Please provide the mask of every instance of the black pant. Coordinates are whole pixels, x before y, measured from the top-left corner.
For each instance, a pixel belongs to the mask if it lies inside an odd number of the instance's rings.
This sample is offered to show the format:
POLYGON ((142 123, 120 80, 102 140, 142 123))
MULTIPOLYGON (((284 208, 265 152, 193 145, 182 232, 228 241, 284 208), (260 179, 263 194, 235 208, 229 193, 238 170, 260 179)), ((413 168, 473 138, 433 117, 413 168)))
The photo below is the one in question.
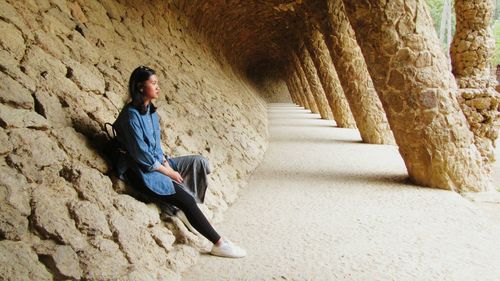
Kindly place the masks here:
POLYGON ((180 184, 173 182, 174 184, 175 193, 171 195, 159 195, 153 192, 148 188, 144 184, 136 174, 129 169, 126 173, 126 177, 130 181, 134 188, 138 190, 149 198, 159 203, 165 202, 174 205, 184 212, 191 225, 201 234, 213 243, 215 244, 221 237, 215 230, 208 221, 197 205, 195 199, 188 193, 184 190, 180 184))

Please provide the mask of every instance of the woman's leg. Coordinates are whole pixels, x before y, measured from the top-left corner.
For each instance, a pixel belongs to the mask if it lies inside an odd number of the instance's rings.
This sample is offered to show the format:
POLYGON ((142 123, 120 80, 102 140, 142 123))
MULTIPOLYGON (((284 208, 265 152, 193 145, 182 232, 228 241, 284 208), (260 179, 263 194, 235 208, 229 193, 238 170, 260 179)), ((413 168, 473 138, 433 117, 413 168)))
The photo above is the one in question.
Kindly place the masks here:
POLYGON ((221 237, 215 230, 208 221, 197 205, 193 197, 189 194, 178 184, 174 182, 175 194, 164 196, 162 196, 166 202, 170 203, 178 208, 183 211, 192 226, 201 234, 213 243, 217 243, 221 237))

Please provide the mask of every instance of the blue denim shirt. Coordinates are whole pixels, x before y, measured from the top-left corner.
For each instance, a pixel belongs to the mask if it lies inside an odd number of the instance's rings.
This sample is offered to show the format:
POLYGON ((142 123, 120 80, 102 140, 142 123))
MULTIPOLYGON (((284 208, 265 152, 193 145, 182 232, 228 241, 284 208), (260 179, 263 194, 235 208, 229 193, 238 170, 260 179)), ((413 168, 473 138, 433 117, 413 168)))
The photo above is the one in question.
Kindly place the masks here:
MULTIPOLYGON (((133 106, 129 104, 123 108, 113 126, 116 130, 118 139, 127 151, 127 155, 118 161, 117 169, 120 178, 124 180, 124 175, 127 169, 132 169, 136 174, 140 176, 146 186, 155 193, 161 195, 170 195, 175 193, 171 178, 155 170, 166 160, 161 147, 160 132, 158 113, 150 113, 150 106, 148 106, 148 112, 143 115, 133 106)), ((175 169, 174 163, 168 159, 171 166, 175 169)))

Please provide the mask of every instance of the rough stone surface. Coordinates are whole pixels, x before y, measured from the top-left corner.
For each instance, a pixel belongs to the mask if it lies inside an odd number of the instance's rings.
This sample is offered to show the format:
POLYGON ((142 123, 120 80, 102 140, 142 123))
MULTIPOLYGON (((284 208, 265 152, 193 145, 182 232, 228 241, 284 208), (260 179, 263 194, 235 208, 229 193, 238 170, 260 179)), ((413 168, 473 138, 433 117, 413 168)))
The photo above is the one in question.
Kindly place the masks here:
POLYGON ((346 97, 348 101, 358 129, 359 130, 364 142, 375 144, 394 144, 394 138, 381 102, 375 90, 372 85, 372 80, 368 72, 365 60, 356 40, 353 30, 346 16, 342 7, 341 1, 329 1, 328 4, 333 6, 328 9, 322 0, 320 6, 314 9, 321 18, 320 23, 325 35, 325 40, 337 72, 346 97))
POLYGON ((300 61, 308 82, 311 91, 318 107, 319 113, 322 119, 333 119, 332 113, 328 105, 328 102, 324 91, 318 76, 316 68, 312 60, 309 52, 306 47, 302 44, 300 48, 299 57, 300 61))
MULTIPOLYGON (((137 1, 121 0, 84 1, 62 0, 0 0, 0 142, 0 237, 7 264, 1 262, 2 278, 18 280, 69 279, 100 280, 178 280, 181 272, 196 261, 205 240, 192 234, 175 218, 160 216, 159 210, 141 202, 132 188, 119 181, 103 158, 103 123, 114 121, 119 111, 128 100, 127 84, 131 70, 140 65, 147 65, 157 70, 162 92, 157 102, 164 151, 171 156, 201 154, 209 159, 213 170, 203 210, 212 222, 219 222, 261 160, 268 143, 266 102, 292 100, 315 112, 348 110, 345 104, 332 109, 328 100, 316 101, 313 94, 321 87, 328 92, 336 86, 325 86, 325 64, 318 66, 315 53, 306 39, 319 39, 305 23, 326 16, 334 31, 326 32, 323 25, 319 29, 325 35, 337 34, 336 38, 324 37, 331 54, 333 49, 328 40, 336 42, 344 50, 330 56, 328 76, 336 68, 346 99, 376 98, 355 110, 349 99, 351 110, 365 141, 376 143, 390 142, 389 130, 365 65, 366 60, 376 87, 400 137, 398 143, 410 175, 421 184, 435 187, 464 186, 482 183, 481 162, 475 147, 488 147, 488 141, 473 143, 465 118, 457 117, 452 80, 435 74, 452 72, 444 67, 437 44, 429 43, 430 28, 420 1, 406 1, 406 7, 398 1, 374 1, 370 11, 363 6, 356 10, 364 21, 353 20, 363 53, 359 51, 346 17, 341 13, 314 13, 317 4, 338 4, 342 1, 240 1, 212 0, 202 1, 168 0, 137 1), (302 41, 312 56, 308 60, 299 49, 302 41), (387 4, 383 13, 377 10, 381 3, 387 4), (355 118, 371 119, 363 123, 355 118)), ((474 121, 494 119, 486 113, 498 104, 488 96, 463 96, 474 121)), ((480 131, 490 138, 497 132, 481 127, 480 131)), ((474 58, 475 54, 464 54, 464 62, 474 58)), ((473 41, 477 47, 482 50, 481 40, 473 41)))
POLYGON ((309 109, 314 113, 319 113, 319 109, 315 99, 314 97, 308 81, 301 62, 298 56, 294 51, 291 55, 291 59, 297 76, 298 77, 297 81, 299 85, 304 97, 307 99, 308 109, 309 109))
POLYGON ((0 138, 2 142, 0 168, 0 238, 24 245, 15 264, 5 264, 1 277, 11 280, 75 279, 96 280, 140 280, 175 280, 180 276, 178 271, 196 260, 197 254, 177 261, 176 267, 170 266, 176 236, 159 217, 159 210, 151 208, 128 195, 121 195, 114 190, 113 181, 117 181, 102 154, 103 126, 105 122, 112 122, 128 99, 127 84, 131 70, 140 65, 148 65, 157 70, 162 89, 161 97, 156 102, 161 120, 163 146, 166 153, 174 157, 187 154, 201 154, 209 159, 213 170, 206 202, 206 212, 216 220, 220 220, 222 211, 227 208, 260 161, 266 148, 267 127, 265 98, 288 101, 286 87, 276 79, 268 81, 263 77, 260 90, 241 74, 246 70, 235 69, 225 56, 211 48, 191 23, 187 7, 177 1, 74 1, 60 0, 28 1, 0 0, 0 28, 2 35, 0 42, 0 138), (28 248, 39 243, 54 244, 45 250, 37 250, 40 259, 28 248), (21 270, 7 270, 9 266, 25 268, 21 270))
POLYGON ((313 61, 315 65, 329 105, 336 123, 340 128, 356 128, 356 124, 338 77, 338 74, 332 61, 330 53, 327 47, 323 36, 320 31, 318 26, 311 25, 305 41, 313 61))
POLYGON ((452 62, 452 70, 460 89, 458 95, 460 104, 469 124, 471 130, 474 134, 474 141, 482 156, 487 172, 491 173, 495 158, 494 147, 500 125, 499 114, 500 95, 495 89, 497 82, 490 70, 490 62, 493 55, 495 44, 494 36, 490 27, 490 23, 494 9, 494 0, 484 0, 466 1, 458 0, 454 2, 457 17, 456 32, 450 50, 452 62))
POLYGON ((0 256, 0 275, 7 280, 52 280, 52 276, 38 260, 36 253, 31 248, 29 244, 21 241, 17 242, 6 240, 0 241, 0 252, 2 253, 0 256))
POLYGON ((292 68, 294 67, 289 67, 288 69, 289 77, 291 85, 295 90, 296 95, 304 108, 308 108, 309 110, 310 106, 308 100, 303 91, 300 80, 297 75, 297 72, 292 68))
POLYGON ((455 97, 456 91, 456 83, 440 48, 425 2, 419 1, 394 2, 386 6, 384 1, 374 1, 369 7, 355 2, 344 1, 348 16, 356 32, 356 37, 365 56, 374 84, 383 103, 396 140, 410 176, 416 183, 427 186, 444 188, 459 191, 474 191, 483 190, 488 187, 488 178, 485 173, 479 152, 473 141, 473 135, 470 131, 466 120, 455 97), (418 63, 420 58, 426 58, 424 63, 418 63))

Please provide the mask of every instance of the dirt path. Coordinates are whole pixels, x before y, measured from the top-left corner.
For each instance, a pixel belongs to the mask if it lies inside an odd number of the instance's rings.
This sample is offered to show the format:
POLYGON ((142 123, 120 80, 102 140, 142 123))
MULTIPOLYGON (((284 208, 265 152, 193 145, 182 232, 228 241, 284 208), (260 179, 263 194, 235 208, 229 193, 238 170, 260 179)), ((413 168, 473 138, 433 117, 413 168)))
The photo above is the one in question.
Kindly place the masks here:
POLYGON ((500 280, 500 220, 459 195, 449 191, 417 187, 407 182, 407 173, 396 146, 362 144, 357 130, 336 128, 333 121, 320 120, 319 116, 290 104, 270 104, 268 110, 270 121, 270 143, 264 161, 251 178, 247 187, 240 191, 239 198, 225 214, 224 222, 216 227, 222 233, 248 250, 248 257, 234 260, 202 255, 198 263, 183 274, 183 280, 439 280, 500 280))

